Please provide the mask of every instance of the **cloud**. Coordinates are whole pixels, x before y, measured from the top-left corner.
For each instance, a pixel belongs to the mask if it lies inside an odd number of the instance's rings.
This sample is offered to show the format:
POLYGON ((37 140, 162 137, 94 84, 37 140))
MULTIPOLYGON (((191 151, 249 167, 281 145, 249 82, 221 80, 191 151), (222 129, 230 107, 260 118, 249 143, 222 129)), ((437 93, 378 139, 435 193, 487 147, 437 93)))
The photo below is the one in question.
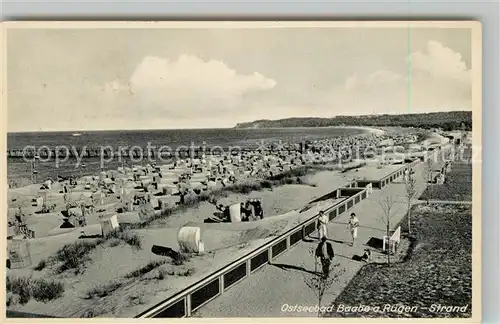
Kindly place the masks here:
POLYGON ((471 93, 472 86, 471 69, 467 67, 460 54, 436 41, 429 41, 425 50, 412 53, 406 60, 407 68, 411 71, 410 75, 387 70, 380 70, 364 74, 348 76, 342 86, 335 87, 327 96, 323 104, 329 112, 341 111, 346 114, 351 110, 357 114, 378 112, 379 113, 392 113, 461 110, 472 110, 471 93))
POLYGON ((460 54, 436 41, 429 41, 425 52, 419 51, 411 54, 408 62, 412 68, 412 71, 419 76, 425 75, 440 79, 445 79, 446 81, 463 83, 467 85, 471 83, 471 70, 468 69, 460 54))
POLYGON ((406 61, 406 29, 377 30, 362 28, 332 30, 296 30, 291 33, 277 29, 261 31, 240 30, 158 31, 153 33, 110 31, 16 31, 16 37, 9 37, 8 88, 8 131, 45 130, 230 127, 239 122, 263 118, 285 118, 291 116, 332 116, 340 114, 358 114, 471 108, 470 29, 417 29, 412 34, 412 45, 421 44, 406 61), (406 73, 410 67, 412 74, 408 84, 406 73))
POLYGON ((206 61, 196 56, 190 55, 182 55, 176 60, 152 56, 144 57, 127 81, 114 80, 105 85, 104 90, 108 95, 128 94, 131 102, 130 110, 141 111, 148 114, 154 114, 159 117, 167 117, 179 119, 202 118, 201 114, 207 114, 206 118, 211 118, 216 114, 230 113, 241 106, 243 97, 258 92, 273 89, 277 82, 256 72, 247 75, 241 74, 227 66, 224 62, 213 60, 206 61))

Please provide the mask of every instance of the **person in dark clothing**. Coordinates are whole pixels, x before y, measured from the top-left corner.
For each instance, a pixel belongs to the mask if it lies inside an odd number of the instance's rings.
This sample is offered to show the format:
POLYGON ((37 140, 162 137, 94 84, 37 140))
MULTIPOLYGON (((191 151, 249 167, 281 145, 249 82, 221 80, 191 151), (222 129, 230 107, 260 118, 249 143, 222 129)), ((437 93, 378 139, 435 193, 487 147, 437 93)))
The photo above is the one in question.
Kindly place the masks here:
POLYGON ((246 204, 242 202, 241 202, 240 206, 240 210, 241 216, 242 221, 249 221, 252 212, 248 202, 246 204))
POLYGON ((225 206, 224 209, 223 213, 224 221, 225 222, 231 222, 230 211, 230 206, 225 206))
POLYGON ((327 238, 323 236, 321 239, 321 241, 316 249, 315 254, 316 258, 320 258, 320 260, 322 264, 323 275, 328 278, 331 262, 334 256, 334 252, 331 243, 327 242, 327 238))
POLYGON ((369 249, 365 249, 364 251, 364 255, 362 256, 362 260, 366 262, 369 262, 370 260, 371 255, 371 251, 369 249))
POLYGON ((180 197, 179 205, 180 203, 180 205, 184 205, 185 203, 185 199, 186 193, 184 190, 179 193, 180 197))
POLYGON ((243 202, 241 202, 240 205, 240 209, 241 221, 246 221, 246 210, 243 202))
POLYGON ((219 204, 215 203, 216 207, 216 209, 221 212, 222 212, 222 214, 221 216, 217 216, 221 218, 223 222, 230 222, 230 217, 229 206, 226 206, 222 204, 219 204))
POLYGON ((242 209, 241 207, 242 212, 242 216, 243 214, 245 219, 247 221, 249 221, 251 216, 252 216, 252 208, 248 200, 246 203, 242 204, 242 209))
POLYGON ((254 212, 255 217, 257 217, 261 219, 263 219, 263 211, 261 203, 259 200, 256 200, 253 202, 254 212))

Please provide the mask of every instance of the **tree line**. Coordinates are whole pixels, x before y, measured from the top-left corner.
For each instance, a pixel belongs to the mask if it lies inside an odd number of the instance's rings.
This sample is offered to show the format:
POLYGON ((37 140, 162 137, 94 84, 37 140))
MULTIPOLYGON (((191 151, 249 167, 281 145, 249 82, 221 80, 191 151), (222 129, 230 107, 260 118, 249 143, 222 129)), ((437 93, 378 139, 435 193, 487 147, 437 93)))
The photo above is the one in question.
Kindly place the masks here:
POLYGON ((452 112, 441 112, 429 113, 389 115, 391 114, 377 115, 351 116, 338 116, 331 118, 303 117, 298 117, 275 120, 259 120, 251 122, 237 124, 235 128, 274 128, 297 127, 318 127, 341 126, 377 126, 381 127, 386 126, 393 126, 423 128, 427 129, 436 128, 441 128, 446 131, 459 129, 464 130, 472 130, 472 111, 454 111, 452 112))

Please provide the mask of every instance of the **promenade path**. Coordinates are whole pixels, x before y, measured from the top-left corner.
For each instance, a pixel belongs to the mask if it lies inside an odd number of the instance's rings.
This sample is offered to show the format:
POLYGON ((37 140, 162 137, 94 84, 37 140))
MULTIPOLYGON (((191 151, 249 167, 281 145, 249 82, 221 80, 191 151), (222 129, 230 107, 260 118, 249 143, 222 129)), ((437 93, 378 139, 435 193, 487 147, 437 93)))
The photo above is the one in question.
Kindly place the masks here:
MULTIPOLYGON (((270 317, 317 316, 317 312, 291 312, 283 311, 284 305, 315 306, 317 302, 317 295, 304 283, 304 277, 315 271, 315 258, 310 254, 310 250, 316 248, 319 241, 317 231, 308 238, 294 247, 289 251, 238 284, 232 287, 222 295, 193 313, 192 317, 270 317)), ((381 239, 385 234, 385 225, 383 212, 378 201, 389 195, 395 202, 391 211, 390 225, 393 230, 407 213, 407 205, 405 185, 401 178, 379 190, 375 189, 371 195, 352 209, 342 214, 328 224, 328 235, 336 255, 332 264, 338 263, 337 268, 345 271, 325 294, 322 305, 330 305, 365 263, 352 260, 353 255, 362 255, 368 241, 373 237, 381 239), (347 224, 350 212, 355 212, 360 220, 357 243, 352 248, 348 243, 351 239, 347 224)), ((414 167, 417 193, 417 198, 426 189, 426 183, 423 175, 424 163, 420 163, 414 167)))

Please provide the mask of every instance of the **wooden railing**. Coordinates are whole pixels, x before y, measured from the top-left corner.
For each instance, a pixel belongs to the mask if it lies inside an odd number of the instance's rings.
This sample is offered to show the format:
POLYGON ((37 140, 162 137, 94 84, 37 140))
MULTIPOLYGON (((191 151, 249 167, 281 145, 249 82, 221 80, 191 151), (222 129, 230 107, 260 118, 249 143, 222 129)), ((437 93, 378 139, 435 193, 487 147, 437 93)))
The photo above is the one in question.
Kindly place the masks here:
POLYGON ((416 160, 412 162, 407 164, 403 164, 401 167, 385 176, 383 178, 376 180, 369 180, 361 179, 357 180, 358 185, 363 186, 372 182, 373 188, 381 189, 387 185, 393 182, 404 174, 405 170, 409 168, 413 168, 415 165, 419 163, 419 160, 416 160))
MULTIPOLYGON (((318 214, 314 216, 291 229, 251 252, 210 274, 165 300, 140 314, 135 318, 156 318, 179 317, 189 317, 195 311, 219 296, 240 281, 246 278, 263 267, 271 261, 289 250, 300 242, 306 237, 316 231, 318 227, 318 214)), ((366 186, 353 195, 345 199, 328 208, 324 212, 328 214, 330 221, 353 207, 368 197, 369 193, 368 186, 366 186)), ((352 188, 356 186, 356 181, 353 181, 343 188, 352 188)))
MULTIPOLYGON (((378 188, 382 188, 395 180, 403 175, 405 170, 410 169, 414 167, 422 161, 420 159, 416 159, 410 163, 408 163, 405 165, 384 177, 378 182, 378 184, 374 183, 374 187, 378 188)), ((439 148, 433 151, 432 151, 427 154, 426 158, 428 158, 438 153, 441 149, 439 148)))

